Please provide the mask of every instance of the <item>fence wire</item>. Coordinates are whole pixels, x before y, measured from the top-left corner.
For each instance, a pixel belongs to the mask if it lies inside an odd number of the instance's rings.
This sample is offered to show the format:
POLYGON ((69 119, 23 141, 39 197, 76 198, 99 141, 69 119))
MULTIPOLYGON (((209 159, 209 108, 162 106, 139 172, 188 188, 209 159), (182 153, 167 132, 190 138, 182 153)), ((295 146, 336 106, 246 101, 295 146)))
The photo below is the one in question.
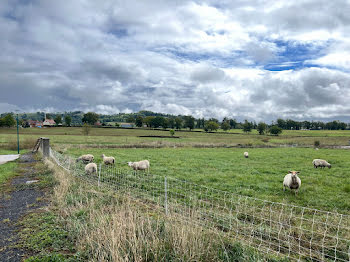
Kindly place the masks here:
POLYGON ((68 156, 59 153, 51 149, 51 156, 57 164, 73 174, 103 186, 141 200, 147 204, 156 206, 164 209, 166 214, 177 214, 193 223, 216 230, 220 231, 231 238, 242 241, 265 253, 273 253, 287 257, 294 260, 317 261, 350 261, 350 216, 338 213, 268 201, 223 191, 195 184, 187 181, 140 172, 120 170, 113 166, 99 165, 97 174, 87 175, 84 170, 85 165, 77 162, 68 156))

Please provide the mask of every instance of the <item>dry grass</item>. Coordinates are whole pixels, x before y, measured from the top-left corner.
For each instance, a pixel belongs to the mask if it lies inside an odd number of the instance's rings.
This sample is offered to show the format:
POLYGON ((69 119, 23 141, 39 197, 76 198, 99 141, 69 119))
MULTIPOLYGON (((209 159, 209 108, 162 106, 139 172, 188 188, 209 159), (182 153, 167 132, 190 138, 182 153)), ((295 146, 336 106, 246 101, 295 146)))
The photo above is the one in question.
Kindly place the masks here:
MULTIPOLYGON (((20 149, 32 149, 36 143, 37 139, 38 138, 32 137, 25 137, 23 140, 21 137, 20 144, 20 149)), ((1 144, 1 148, 9 150, 17 150, 17 137, 15 136, 11 136, 9 137, 8 137, 6 142, 1 144)))
POLYGON ((154 208, 148 207, 121 195, 116 195, 109 191, 101 190, 90 184, 73 177, 56 166, 50 161, 45 162, 53 172, 59 183, 54 189, 53 204, 55 209, 66 226, 67 230, 76 241, 78 251, 87 253, 90 261, 263 261, 267 260, 250 249, 244 248, 239 244, 232 244, 215 233, 182 221, 175 217, 164 216, 162 212, 154 208))

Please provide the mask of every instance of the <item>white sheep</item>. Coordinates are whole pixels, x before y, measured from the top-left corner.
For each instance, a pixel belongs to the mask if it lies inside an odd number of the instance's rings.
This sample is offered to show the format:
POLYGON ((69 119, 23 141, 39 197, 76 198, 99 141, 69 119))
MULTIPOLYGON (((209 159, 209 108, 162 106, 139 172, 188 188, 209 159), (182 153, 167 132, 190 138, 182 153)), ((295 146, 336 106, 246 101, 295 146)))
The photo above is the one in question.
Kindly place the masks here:
POLYGON ((146 169, 149 174, 150 162, 147 160, 141 160, 143 161, 133 162, 128 162, 128 166, 133 168, 135 170, 142 170, 146 171, 146 169))
POLYGON ((248 152, 244 152, 244 157, 247 158, 249 157, 249 153, 248 152))
POLYGON ((76 161, 77 162, 81 161, 85 164, 93 162, 94 158, 95 157, 91 154, 86 154, 84 155, 83 155, 77 158, 76 161))
POLYGON ((324 168, 326 167, 331 168, 331 164, 326 161, 327 160, 319 159, 314 159, 312 162, 314 166, 314 168, 319 168, 317 167, 324 168))
POLYGON ((108 157, 103 154, 102 153, 103 162, 105 165, 114 165, 115 163, 115 158, 113 157, 108 157))
POLYGON ((299 189, 301 185, 301 179, 298 177, 299 171, 289 171, 289 173, 284 177, 283 184, 283 189, 285 192, 286 187, 290 188, 292 191, 293 189, 295 190, 295 194, 297 194, 299 189))
POLYGON ((97 165, 94 163, 90 163, 86 165, 85 168, 85 173, 88 175, 97 174, 97 165))

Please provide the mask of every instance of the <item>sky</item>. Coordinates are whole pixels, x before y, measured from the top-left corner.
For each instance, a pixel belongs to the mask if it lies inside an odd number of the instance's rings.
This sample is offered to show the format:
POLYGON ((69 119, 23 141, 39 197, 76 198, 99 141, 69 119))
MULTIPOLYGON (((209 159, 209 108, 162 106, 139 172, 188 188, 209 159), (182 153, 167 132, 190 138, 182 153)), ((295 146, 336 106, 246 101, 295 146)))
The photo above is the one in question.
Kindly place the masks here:
POLYGON ((92 111, 103 114, 128 113, 143 110, 173 114, 192 115, 197 118, 226 117, 262 121, 270 121, 280 117, 298 120, 335 120, 350 121, 350 0, 306 0, 302 1, 248 0, 197 1, 183 0, 106 0, 102 1, 88 0, 60 1, 54 0, 0 0, 0 113, 18 110, 22 112, 37 112, 92 111))

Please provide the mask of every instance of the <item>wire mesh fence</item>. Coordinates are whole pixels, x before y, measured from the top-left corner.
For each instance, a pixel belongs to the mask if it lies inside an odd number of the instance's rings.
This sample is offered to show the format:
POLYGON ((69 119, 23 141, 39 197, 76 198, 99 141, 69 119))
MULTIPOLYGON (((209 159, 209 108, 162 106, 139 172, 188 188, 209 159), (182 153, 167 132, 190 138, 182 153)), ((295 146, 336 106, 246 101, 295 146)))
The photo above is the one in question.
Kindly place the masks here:
POLYGON ((259 250, 266 253, 273 253, 287 257, 294 260, 317 261, 350 261, 350 216, 342 214, 263 200, 219 190, 195 184, 187 181, 140 172, 120 170, 113 166, 99 165, 97 173, 90 175, 85 174, 83 163, 79 163, 67 156, 51 150, 51 155, 57 164, 73 174, 103 186, 141 200, 145 203, 164 209, 165 213, 175 214, 194 223, 223 233, 231 238, 242 241, 259 250))

